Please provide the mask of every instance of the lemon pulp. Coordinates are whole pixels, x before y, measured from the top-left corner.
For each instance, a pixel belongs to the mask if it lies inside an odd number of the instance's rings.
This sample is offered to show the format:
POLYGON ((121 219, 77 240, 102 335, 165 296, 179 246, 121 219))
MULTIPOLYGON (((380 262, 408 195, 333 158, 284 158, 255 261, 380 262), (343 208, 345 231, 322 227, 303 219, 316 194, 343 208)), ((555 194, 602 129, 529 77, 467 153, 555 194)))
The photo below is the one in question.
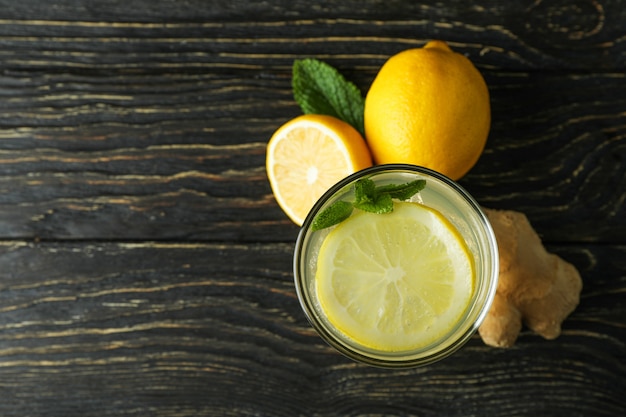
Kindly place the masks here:
POLYGON ((372 166, 372 162, 369 150, 362 136, 349 124, 331 116, 307 114, 288 121, 274 133, 268 144, 266 158, 266 170, 272 190, 278 204, 292 221, 298 225, 302 224, 310 209, 323 193, 339 180, 361 169, 372 166))
POLYGON ((367 348, 390 352, 413 350, 432 344, 450 332, 466 311, 473 292, 475 275, 472 257, 463 239, 453 225, 437 211, 417 203, 396 203, 393 212, 386 214, 356 213, 333 229, 323 241, 318 255, 316 277, 316 289, 320 306, 330 324, 350 339, 367 348))

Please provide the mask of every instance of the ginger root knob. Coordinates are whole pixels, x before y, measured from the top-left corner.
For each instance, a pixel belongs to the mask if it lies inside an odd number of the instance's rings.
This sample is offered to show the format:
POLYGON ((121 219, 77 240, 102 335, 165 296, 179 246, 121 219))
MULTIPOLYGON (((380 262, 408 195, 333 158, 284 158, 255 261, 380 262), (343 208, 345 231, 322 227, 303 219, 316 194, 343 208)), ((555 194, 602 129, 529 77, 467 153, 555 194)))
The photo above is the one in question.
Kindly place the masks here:
POLYGON ((560 335, 562 322, 578 305, 582 288, 582 280, 576 268, 556 255, 547 252, 525 215, 519 212, 484 209, 494 231, 499 249, 499 282, 493 303, 483 323, 479 328, 479 333, 483 341, 488 345, 496 347, 509 347, 513 345, 518 336, 523 324, 546 339, 553 339, 560 335))

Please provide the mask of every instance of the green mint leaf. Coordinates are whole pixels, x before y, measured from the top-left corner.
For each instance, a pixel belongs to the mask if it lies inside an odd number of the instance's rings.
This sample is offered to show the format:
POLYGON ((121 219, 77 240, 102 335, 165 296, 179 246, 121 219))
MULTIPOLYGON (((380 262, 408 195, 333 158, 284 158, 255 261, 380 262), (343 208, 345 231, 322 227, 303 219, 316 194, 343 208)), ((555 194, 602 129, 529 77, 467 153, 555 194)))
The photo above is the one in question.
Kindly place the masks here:
POLYGON ((340 119, 353 126, 360 134, 364 137, 364 98, 357 86, 348 81, 332 66, 316 59, 309 58, 294 61, 292 72, 292 85, 294 97, 305 114, 323 114, 333 116, 340 119))
POLYGON ((403 184, 390 184, 377 187, 371 179, 367 178, 363 178, 356 181, 354 185, 355 202, 338 201, 332 204, 317 215, 312 222, 311 228, 314 232, 337 224, 348 218, 351 214, 354 208, 364 211, 379 214, 389 213, 393 211, 393 199, 407 200, 424 188, 426 184, 426 180, 417 180, 403 184))
POLYGON ((386 193, 375 195, 373 199, 369 201, 363 201, 359 203, 354 203, 354 207, 355 207, 361 210, 377 214, 381 214, 388 213, 393 211, 393 201, 391 195, 386 193))
POLYGON ((389 194, 393 198, 398 199, 404 201, 409 199, 423 189, 425 188, 426 182, 425 180, 416 180, 411 182, 403 184, 391 184, 379 187, 375 190, 379 193, 385 193, 389 194))
POLYGON ((363 178, 358 180, 357 180, 354 186, 355 198, 355 204, 359 204, 367 202, 371 202, 375 200, 376 196, 376 185, 371 179, 367 178, 363 178))
POLYGON ((320 230, 337 224, 348 218, 351 214, 353 210, 353 204, 345 201, 336 201, 321 212, 315 217, 311 225, 312 231, 320 230))

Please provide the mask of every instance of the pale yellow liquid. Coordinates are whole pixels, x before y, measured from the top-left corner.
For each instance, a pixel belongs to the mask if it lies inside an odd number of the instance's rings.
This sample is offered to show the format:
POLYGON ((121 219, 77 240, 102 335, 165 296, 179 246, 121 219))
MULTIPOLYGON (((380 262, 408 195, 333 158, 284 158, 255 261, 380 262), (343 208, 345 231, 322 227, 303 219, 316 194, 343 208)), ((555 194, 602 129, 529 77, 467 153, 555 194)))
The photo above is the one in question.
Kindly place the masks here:
POLYGON ((369 349, 394 352, 412 350, 430 345, 445 336, 456 325, 469 305, 474 285, 474 270, 471 256, 460 234, 439 212, 417 203, 395 203, 394 212, 389 214, 356 213, 329 233, 320 247, 315 278, 317 299, 325 318, 340 334, 369 349))
MULTIPOLYGON (((318 255, 325 239, 335 229, 333 228, 312 233, 306 258, 309 290, 312 295, 313 303, 319 319, 326 323, 326 327, 339 338, 367 349, 383 351, 410 351, 434 344, 445 336, 463 319, 475 288, 475 265, 479 261, 475 254, 475 240, 462 238, 472 233, 467 224, 461 220, 465 214, 457 207, 464 207, 459 203, 460 197, 434 182, 427 180, 427 187, 410 200, 428 207, 434 207, 436 212, 446 214, 442 221, 456 235, 468 257, 472 268, 457 294, 451 297, 449 304, 441 300, 451 293, 448 288, 429 285, 426 303, 415 298, 404 303, 402 309, 409 311, 405 315, 413 321, 405 326, 398 325, 380 326, 367 318, 361 321, 351 319, 347 309, 367 311, 373 308, 380 308, 380 303, 367 301, 367 297, 361 297, 365 305, 357 306, 359 296, 350 301, 346 299, 350 295, 340 294, 344 299, 338 304, 352 304, 342 311, 321 292, 320 282, 327 281, 320 278, 318 268, 318 255), (419 308, 426 310, 419 321, 415 319, 420 316, 419 308), (440 306, 447 306, 442 312, 440 306), (435 304, 434 308, 427 304, 435 304)), ((389 183, 405 183, 420 177, 409 174, 390 173, 377 176, 373 178, 377 185, 389 183)), ((395 285, 392 291, 386 291, 387 298, 401 300, 406 292, 406 285, 419 285, 419 282, 409 280, 408 284, 402 283, 395 285)), ((340 198, 352 202, 354 197, 350 186, 340 198)), ((368 221, 374 222, 384 219, 383 215, 371 215, 368 221)), ((393 312, 381 312, 381 316, 393 315, 393 312)), ((381 322, 390 321, 381 317, 381 322)), ((402 319, 394 322, 401 323, 402 319)), ((353 278, 359 280, 358 275, 353 278)))

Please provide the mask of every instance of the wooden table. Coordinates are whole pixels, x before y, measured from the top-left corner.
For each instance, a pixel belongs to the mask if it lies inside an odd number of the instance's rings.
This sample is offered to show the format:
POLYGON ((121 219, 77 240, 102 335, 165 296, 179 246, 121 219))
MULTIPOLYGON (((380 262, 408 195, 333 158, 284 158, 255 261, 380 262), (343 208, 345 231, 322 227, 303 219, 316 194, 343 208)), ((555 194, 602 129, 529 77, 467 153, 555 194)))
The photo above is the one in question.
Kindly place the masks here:
POLYGON ((455 1, 434 2, 390 1, 206 1, 202 0, 48 1, 0 1, 0 416, 358 416, 626 416, 626 1, 591 0, 455 1), (484 206, 525 212, 549 249, 578 267, 585 282, 579 307, 564 323, 562 336, 549 342, 525 329, 512 349, 488 348, 476 334, 459 353, 434 365, 408 370, 386 370, 355 364, 325 345, 308 324, 297 300, 292 277, 292 251, 298 230, 279 209, 271 193, 264 167, 266 141, 281 124, 301 113, 290 92, 292 60, 311 56, 329 62, 366 92, 381 64, 392 54, 435 38, 446 40, 453 49, 468 56, 484 75, 491 91, 493 124, 486 150, 475 168, 459 182, 484 206))

